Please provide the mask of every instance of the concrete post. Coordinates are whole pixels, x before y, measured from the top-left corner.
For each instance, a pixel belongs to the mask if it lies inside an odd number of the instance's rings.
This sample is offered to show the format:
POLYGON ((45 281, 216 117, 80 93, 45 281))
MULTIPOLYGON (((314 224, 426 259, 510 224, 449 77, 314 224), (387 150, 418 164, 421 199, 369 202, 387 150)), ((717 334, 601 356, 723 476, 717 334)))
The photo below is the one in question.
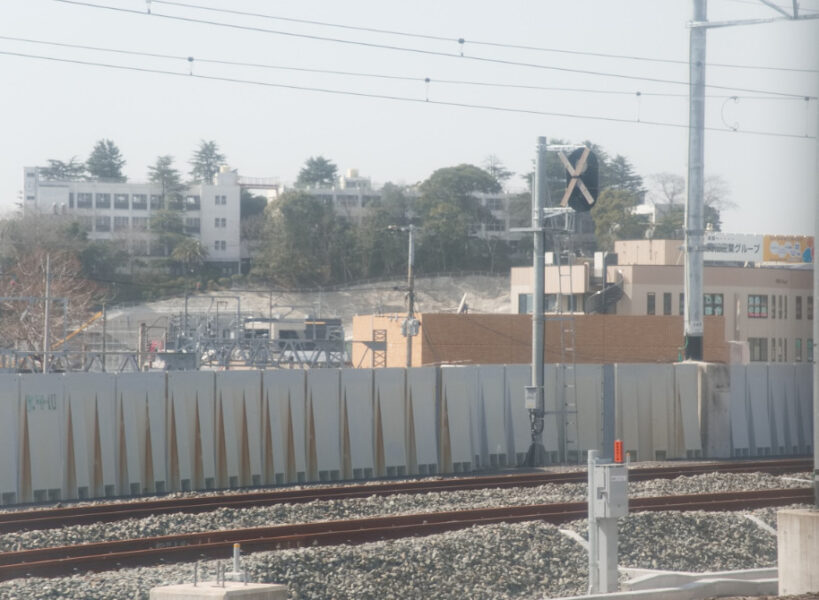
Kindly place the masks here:
MULTIPOLYGON (((684 326, 685 346, 685 359, 703 360, 703 257, 704 235, 704 148, 706 27, 690 27, 690 59, 689 140, 687 194, 685 212, 685 284, 684 288, 685 318, 684 326)), ((706 0, 693 0, 694 6, 693 21, 701 23, 707 20, 706 0)))
POLYGON ((545 243, 542 219, 548 193, 548 185, 546 165, 547 142, 545 137, 539 137, 537 142, 536 167, 533 180, 532 227, 534 241, 533 246, 533 272, 532 323, 532 386, 535 392, 535 408, 529 408, 532 440, 526 462, 528 466, 542 466, 545 462, 546 453, 543 443, 544 414, 545 410, 544 393, 544 312, 545 274, 545 243))

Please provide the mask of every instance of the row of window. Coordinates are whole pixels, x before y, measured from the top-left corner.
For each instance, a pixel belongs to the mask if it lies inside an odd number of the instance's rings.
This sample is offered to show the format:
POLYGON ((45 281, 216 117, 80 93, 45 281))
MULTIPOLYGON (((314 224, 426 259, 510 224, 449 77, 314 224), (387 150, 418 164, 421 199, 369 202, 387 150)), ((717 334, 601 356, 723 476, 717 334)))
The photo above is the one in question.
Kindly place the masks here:
MULTIPOLYGON (((767 294, 760 295, 748 295, 748 309, 747 314, 749 318, 755 318, 788 319, 789 296, 785 295, 770 295, 770 302, 767 294)), ((803 296, 795 296, 794 301, 794 318, 800 321, 803 317, 803 296)), ((805 304, 805 313, 806 319, 813 320, 813 296, 807 296, 805 304)))
MULTIPOLYGON (((114 210, 147 210, 149 205, 152 210, 160 210, 166 206, 162 195, 132 194, 89 193, 81 192, 75 195, 72 191, 69 195, 69 207, 80 209, 110 209, 113 205, 114 210)), ((168 197, 168 208, 182 210, 201 210, 201 199, 199 195, 188 195, 183 198, 168 197)), ((227 205, 227 195, 218 195, 214 197, 214 205, 227 205)))
MULTIPOLYGON (((788 319, 789 296, 785 295, 770 295, 770 302, 768 295, 749 294, 747 304, 747 314, 749 318, 755 318, 788 319)), ((703 311, 705 316, 719 316, 724 314, 724 295, 720 293, 708 293, 703 295, 703 311)), ((646 299, 646 314, 651 315, 657 314, 656 296, 655 292, 648 292, 646 299)), ((672 315, 672 293, 666 291, 663 295, 662 315, 672 315)), ((794 296, 794 317, 798 320, 803 319, 803 296, 794 296)), ((813 296, 806 296, 805 301, 805 319, 813 320, 813 296)), ((679 293, 679 301, 678 314, 684 315, 684 293, 679 293)))
MULTIPOLYGON (((770 338, 770 346, 768 338, 753 338, 749 337, 748 340, 750 355, 750 360, 754 362, 788 362, 788 352, 789 340, 786 338, 770 338)), ((796 362, 802 362, 803 358, 803 338, 795 338, 793 341, 793 360, 796 362)), ((813 362, 814 358, 813 338, 807 338, 805 346, 805 360, 808 362, 813 362)))
MULTIPOLYGON (((709 293, 703 295, 703 311, 706 316, 720 316, 724 314, 724 295, 721 293, 709 293)), ((663 295, 663 301, 662 314, 667 316, 672 314, 672 292, 665 292, 663 295)), ((656 296, 654 292, 647 292, 647 315, 653 315, 657 314, 656 305, 656 296)), ((684 294, 680 292, 678 304, 678 315, 684 315, 684 294)))
MULTIPOLYGON (((77 215, 76 219, 84 230, 102 232, 131 230, 136 231, 149 231, 149 217, 107 216, 98 216, 94 217, 83 215, 77 215)), ((187 217, 184 221, 184 229, 185 233, 201 233, 201 222, 199 217, 187 217)), ((214 225, 217 228, 226 228, 227 224, 226 218, 215 218, 214 225)))

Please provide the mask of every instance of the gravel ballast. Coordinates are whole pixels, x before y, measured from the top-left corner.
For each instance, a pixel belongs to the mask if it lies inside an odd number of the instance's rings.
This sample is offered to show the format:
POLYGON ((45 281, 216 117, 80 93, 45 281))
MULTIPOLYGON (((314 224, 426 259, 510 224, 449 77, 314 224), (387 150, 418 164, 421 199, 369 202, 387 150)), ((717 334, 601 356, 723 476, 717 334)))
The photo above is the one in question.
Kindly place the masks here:
MULTIPOLYGON (((492 525, 419 538, 352 546, 320 547, 253 554, 242 559, 250 581, 286 583, 291 589, 292 599, 433 598, 440 600, 470 598, 531 598, 554 597, 584 593, 587 585, 587 555, 579 544, 548 523, 530 522, 492 525)), ((279 523, 490 506, 584 500, 585 484, 534 488, 411 495, 264 507, 242 510, 227 509, 199 515, 170 515, 91 526, 81 526, 3 536, 2 545, 31 547, 220 528, 246 527, 279 523)), ((701 571, 775 566, 777 538, 741 513, 656 512, 633 514, 620 520, 620 565, 628 567, 701 571)), ((194 580, 191 563, 51 579, 34 578, 0 583, 0 599, 73 598, 118 599, 147 598, 151 587, 194 580)), ((800 486, 801 482, 764 474, 721 475, 712 474, 629 484, 631 497, 800 486)), ((775 508, 746 512, 775 527, 775 508)), ((203 561, 200 577, 213 578, 218 561, 203 561)), ((586 534, 585 519, 560 526, 586 534)))

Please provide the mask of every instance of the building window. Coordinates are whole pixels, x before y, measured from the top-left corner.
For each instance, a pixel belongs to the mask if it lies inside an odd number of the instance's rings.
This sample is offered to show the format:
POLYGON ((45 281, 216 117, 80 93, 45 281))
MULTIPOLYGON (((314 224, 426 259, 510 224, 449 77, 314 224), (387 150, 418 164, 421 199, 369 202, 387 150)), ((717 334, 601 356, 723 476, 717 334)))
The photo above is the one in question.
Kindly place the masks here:
POLYGON ((102 232, 106 232, 111 230, 111 221, 110 217, 106 216, 97 216, 95 220, 95 231, 102 232))
POLYGON ((772 294, 770 298, 771 302, 771 310, 770 315, 771 319, 776 319, 776 296, 772 294))
POLYGON ((784 318, 787 318, 787 313, 786 309, 783 310, 784 299, 782 295, 779 296, 778 313, 778 319, 782 319, 784 313, 784 318))
POLYGON ((767 295, 748 295, 748 318, 768 318, 768 299, 767 295))
POLYGON ((685 297, 684 293, 680 293, 679 296, 679 315, 682 316, 685 314, 685 297))
POLYGON ((802 297, 800 296, 796 296, 795 299, 795 317, 798 321, 802 318, 802 297))
POLYGON ((663 294, 663 315, 671 315, 672 307, 672 295, 669 291, 663 294))
POLYGON ((720 316, 724 314, 724 308, 723 304, 724 298, 723 294, 719 293, 712 293, 710 294, 704 294, 704 315, 709 316, 720 316))
POLYGON ((132 209, 137 210, 147 210, 147 194, 134 194, 132 198, 132 209))
POLYGON ((802 362, 802 338, 795 338, 794 343, 794 358, 796 362, 802 362))
POLYGON ((647 292, 647 304, 646 315, 656 315, 655 296, 655 292, 647 292))
POLYGON ((129 209, 129 198, 128 194, 114 194, 114 208, 116 209, 125 210, 129 209))
POLYGON ((135 239, 131 241, 131 249, 133 256, 146 256, 148 253, 148 247, 147 240, 141 239, 135 239))
POLYGON ((190 195, 185 197, 185 210, 190 211, 200 210, 201 206, 200 197, 199 195, 190 195))
POLYGON ((750 356, 750 360, 756 362, 766 362, 768 359, 768 351, 767 338, 748 338, 750 356))
POLYGON ((814 346, 812 338, 808 338, 806 346, 806 355, 807 353, 806 359, 809 363, 814 361, 814 346))
POLYGON ((92 201, 92 193, 77 193, 77 209, 84 208, 93 208, 92 201))
POLYGON ((118 231, 127 230, 129 226, 129 217, 125 216, 115 216, 113 222, 113 227, 114 231, 118 231))
POLYGON ((145 231, 148 229, 149 221, 147 217, 132 217, 132 229, 136 231, 145 231))
POLYGON ((226 226, 226 218, 215 217, 214 222, 214 226, 217 228, 225 228, 226 226))
POLYGON ((186 218, 185 220, 184 229, 185 233, 190 234, 196 234, 200 233, 200 218, 186 218))
POLYGON ((784 362, 788 362, 788 347, 787 338, 783 341, 784 361, 784 362))
POLYGON ((225 251, 226 249, 226 241, 222 240, 218 240, 214 241, 214 250, 219 251, 225 251))
POLYGON ((498 211, 503 210, 503 199, 499 198, 488 198, 485 202, 486 208, 493 211, 498 211))
POLYGON ((81 230, 86 231, 92 231, 93 227, 93 217, 89 216, 80 215, 75 217, 76 221, 81 229, 81 230))
POLYGON ((532 304, 532 294, 518 294, 518 314, 531 314, 533 309, 532 304))
POLYGON ((806 317, 809 321, 813 319, 813 296, 808 296, 807 298, 806 311, 806 317))
POLYGON ((777 360, 778 362, 782 362, 783 341, 782 338, 778 338, 777 355, 777 360))
POLYGON ((150 208, 153 210, 159 210, 164 208, 164 204, 163 197, 160 195, 152 194, 150 197, 150 208))
POLYGON ((73 192, 69 192, 69 206, 70 208, 74 208, 74 194, 73 192))
POLYGON ((227 199, 226 195, 216 195, 215 198, 215 205, 226 205, 226 201, 227 199))
POLYGON ((95 199, 95 204, 96 208, 103 209, 107 209, 111 207, 111 195, 107 193, 97 193, 95 199))

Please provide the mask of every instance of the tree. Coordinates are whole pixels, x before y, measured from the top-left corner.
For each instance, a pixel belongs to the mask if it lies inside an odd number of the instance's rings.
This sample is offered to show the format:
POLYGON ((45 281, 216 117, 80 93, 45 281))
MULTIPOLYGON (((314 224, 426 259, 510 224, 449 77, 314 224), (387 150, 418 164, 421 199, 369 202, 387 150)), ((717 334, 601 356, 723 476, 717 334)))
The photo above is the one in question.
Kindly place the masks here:
POLYGON ((96 143, 86 163, 86 167, 88 172, 91 176, 104 181, 125 182, 126 178, 122 173, 122 169, 126 162, 122 156, 119 149, 113 141, 109 139, 102 139, 96 143))
POLYGON ((309 157, 300 171, 295 185, 302 188, 315 187, 332 187, 336 180, 337 168, 335 164, 322 156, 309 157))
POLYGON ((23 297, 29 300, 0 300, 0 346, 33 351, 42 350, 46 256, 49 262, 51 307, 49 325, 52 331, 62 331, 64 318, 68 323, 87 320, 93 306, 103 298, 104 288, 88 276, 87 268, 78 255, 90 246, 84 231, 59 216, 38 215, 11 219, 0 223, 3 242, 0 252, 0 297, 23 297))
POLYGON ((609 187, 613 189, 622 190, 632 193, 642 202, 646 192, 644 188, 643 178, 635 173, 633 167, 625 156, 617 154, 614 159, 606 162, 606 179, 602 180, 605 187, 609 187))
POLYGON ((194 153, 190 161, 192 168, 190 172, 193 182, 198 183, 212 183, 215 176, 219 171, 221 165, 225 163, 226 159, 225 155, 220 152, 218 146, 215 141, 209 141, 201 140, 199 148, 194 153))
POLYGON ((198 272, 202 265, 203 265, 208 253, 200 241, 190 237, 186 237, 178 242, 173 249, 170 255, 171 260, 177 263, 180 268, 182 273, 186 275, 198 272))
POLYGON ((681 176, 676 174, 665 172, 649 175, 650 187, 647 198, 654 204, 680 204, 684 203, 685 197, 685 179, 681 176))
POLYGON ((403 226, 409 224, 407 217, 408 200, 400 187, 391 183, 386 183, 381 190, 381 197, 368 205, 366 213, 361 223, 354 231, 356 242, 356 255, 361 266, 361 276, 369 278, 404 274, 407 263, 407 240, 405 235, 397 235, 387 229, 392 225, 403 226))
POLYGON ((181 174, 173 165, 174 158, 169 155, 158 156, 154 164, 148 167, 148 177, 151 182, 161 184, 163 195, 179 194, 187 187, 183 184, 181 174))
POLYGON ((48 160, 48 167, 41 168, 39 172, 44 179, 57 181, 76 180, 81 180, 85 178, 86 174, 86 164, 78 160, 76 156, 72 156, 67 162, 53 159, 48 160))
POLYGON ((262 249, 260 259, 255 262, 252 274, 273 283, 294 287, 314 287, 335 283, 349 279, 354 261, 350 260, 353 246, 349 223, 335 216, 333 206, 319 198, 300 191, 288 191, 266 206, 266 242, 262 249))
POLYGON ((643 216, 633 214, 633 208, 639 203, 639 199, 633 192, 609 187, 603 190, 600 194, 594 208, 591 212, 595 225, 595 236, 597 240, 598 250, 613 250, 614 240, 631 239, 642 239, 648 227, 647 221, 643 216))
POLYGON ((505 168, 505 167, 497 156, 491 153, 484 161, 484 170, 494 178, 501 187, 515 174, 515 173, 505 168))
POLYGON ((422 226, 418 251, 418 265, 420 270, 431 272, 455 269, 466 269, 477 266, 475 247, 479 242, 472 235, 482 224, 492 221, 491 212, 486 209, 475 196, 476 193, 499 193, 501 188, 497 180, 484 170, 469 164, 455 166, 436 170, 419 188, 420 196, 416 204, 422 226))

